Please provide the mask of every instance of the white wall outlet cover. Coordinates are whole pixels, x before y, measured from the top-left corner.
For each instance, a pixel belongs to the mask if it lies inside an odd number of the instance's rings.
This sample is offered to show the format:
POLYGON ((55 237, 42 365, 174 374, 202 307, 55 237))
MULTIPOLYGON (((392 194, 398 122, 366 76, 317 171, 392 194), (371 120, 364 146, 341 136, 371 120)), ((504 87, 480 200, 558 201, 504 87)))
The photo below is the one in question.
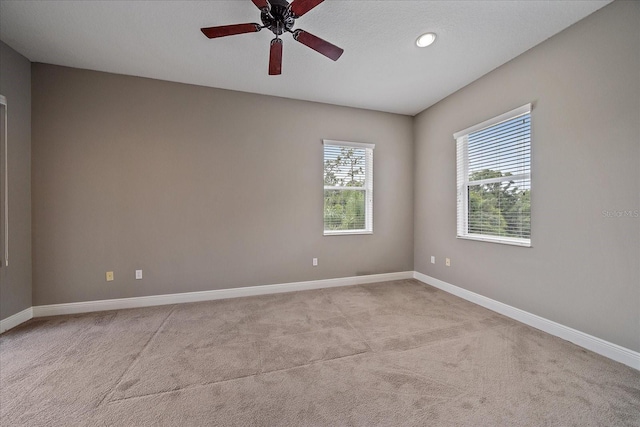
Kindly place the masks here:
POLYGON ((142 279, 142 270, 136 270, 135 272, 135 276, 136 280, 138 280, 142 279))
POLYGON ((434 264, 435 264, 436 260, 435 262, 435 256, 431 256, 431 263, 434 264))
POLYGON ((318 260, 317 258, 313 258, 312 261, 312 265, 314 266, 318 266, 318 260))

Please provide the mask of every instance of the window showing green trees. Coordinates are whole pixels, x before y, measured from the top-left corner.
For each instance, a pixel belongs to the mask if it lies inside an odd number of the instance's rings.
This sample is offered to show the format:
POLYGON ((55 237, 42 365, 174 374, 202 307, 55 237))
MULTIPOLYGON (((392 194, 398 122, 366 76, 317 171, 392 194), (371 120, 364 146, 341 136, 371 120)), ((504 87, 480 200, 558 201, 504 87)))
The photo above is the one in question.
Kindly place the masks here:
POLYGON ((521 107, 453 135, 457 142, 457 237, 530 246, 531 226, 531 105, 521 107))
POLYGON ((325 230, 357 230, 365 228, 365 210, 364 191, 358 190, 348 190, 344 191, 332 190, 325 190, 324 201, 324 218, 325 230))
MULTIPOLYGON (((468 229, 471 234, 485 234, 521 238, 530 238, 531 224, 530 201, 530 191, 526 182, 522 180, 516 181, 511 180, 478 185, 468 185, 468 229)), ((475 172, 471 176, 471 181, 478 181, 486 179, 511 176, 511 174, 487 169, 475 172)))
POLYGON ((369 206, 371 186, 369 175, 372 166, 368 159, 371 149, 348 146, 329 145, 325 143, 324 152, 324 228, 326 233, 345 231, 371 231, 369 225, 369 218, 371 210, 369 206))

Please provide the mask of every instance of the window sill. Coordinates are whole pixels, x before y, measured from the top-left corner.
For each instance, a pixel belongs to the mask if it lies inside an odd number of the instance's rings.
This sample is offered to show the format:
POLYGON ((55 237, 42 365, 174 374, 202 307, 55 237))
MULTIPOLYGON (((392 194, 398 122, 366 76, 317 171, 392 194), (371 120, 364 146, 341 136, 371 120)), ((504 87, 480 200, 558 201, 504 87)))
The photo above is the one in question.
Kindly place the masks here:
POLYGON ((362 230, 349 230, 329 231, 325 230, 324 232, 324 236, 332 236, 353 235, 372 235, 373 233, 372 231, 362 230))
POLYGON ((479 235, 465 235, 463 236, 457 236, 458 239, 472 240, 476 241, 480 241, 492 243, 504 244, 508 245, 524 247, 532 247, 530 240, 525 239, 521 239, 502 237, 494 237, 479 235))

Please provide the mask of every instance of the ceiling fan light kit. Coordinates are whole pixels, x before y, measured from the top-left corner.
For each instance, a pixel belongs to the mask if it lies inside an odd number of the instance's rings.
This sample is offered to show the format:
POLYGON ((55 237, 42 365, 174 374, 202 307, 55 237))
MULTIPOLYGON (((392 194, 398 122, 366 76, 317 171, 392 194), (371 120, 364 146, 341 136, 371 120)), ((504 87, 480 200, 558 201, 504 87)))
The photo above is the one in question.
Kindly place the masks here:
POLYGON ((294 0, 290 3, 285 0, 251 0, 260 9, 262 25, 255 23, 249 23, 201 28, 202 33, 209 39, 261 31, 259 30, 266 28, 274 33, 275 37, 270 44, 269 75, 280 75, 282 71, 282 59, 283 43, 280 36, 286 32, 292 33, 293 39, 323 55, 335 61, 341 56, 344 50, 312 34, 300 29, 292 30, 296 19, 302 16, 325 0, 294 0))

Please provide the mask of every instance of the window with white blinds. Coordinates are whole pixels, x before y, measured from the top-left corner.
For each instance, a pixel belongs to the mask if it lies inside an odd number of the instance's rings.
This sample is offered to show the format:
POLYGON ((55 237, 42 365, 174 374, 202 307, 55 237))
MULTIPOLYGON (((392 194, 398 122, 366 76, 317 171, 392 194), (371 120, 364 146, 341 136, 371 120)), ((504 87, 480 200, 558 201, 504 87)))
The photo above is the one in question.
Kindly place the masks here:
POLYGON ((529 104, 454 134, 457 144, 457 237, 462 238, 526 246, 531 246, 531 105, 529 104))
POLYGON ((340 141, 324 140, 324 235, 359 234, 372 234, 373 230, 373 150, 376 145, 361 143, 340 141))

